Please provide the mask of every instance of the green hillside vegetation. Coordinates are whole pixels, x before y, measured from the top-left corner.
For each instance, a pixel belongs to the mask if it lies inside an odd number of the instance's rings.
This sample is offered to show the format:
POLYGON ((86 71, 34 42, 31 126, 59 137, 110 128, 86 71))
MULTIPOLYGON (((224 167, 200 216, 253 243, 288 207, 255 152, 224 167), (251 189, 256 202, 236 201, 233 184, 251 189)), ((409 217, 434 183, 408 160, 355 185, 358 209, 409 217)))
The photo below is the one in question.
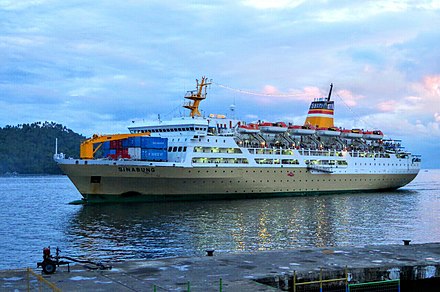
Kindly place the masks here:
POLYGON ((53 160, 53 155, 55 151, 55 139, 58 138, 58 152, 66 153, 66 157, 79 157, 79 148, 80 142, 86 137, 76 133, 62 125, 51 122, 36 122, 31 124, 23 124, 15 126, 6 126, 0 129, 0 175, 11 173, 26 174, 61 174, 61 171, 53 160))

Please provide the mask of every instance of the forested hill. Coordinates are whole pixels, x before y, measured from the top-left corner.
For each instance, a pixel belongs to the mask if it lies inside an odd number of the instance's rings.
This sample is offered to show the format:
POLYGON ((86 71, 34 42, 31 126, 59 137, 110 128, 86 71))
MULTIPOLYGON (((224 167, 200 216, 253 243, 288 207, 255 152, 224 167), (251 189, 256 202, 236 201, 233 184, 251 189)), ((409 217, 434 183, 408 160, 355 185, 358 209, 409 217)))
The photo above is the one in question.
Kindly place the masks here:
POLYGON ((51 122, 37 122, 30 124, 23 124, 16 126, 6 126, 0 129, 0 175, 11 173, 26 174, 61 174, 61 171, 53 160, 53 155, 55 151, 55 139, 58 138, 58 152, 66 153, 66 157, 70 156, 75 157, 79 157, 79 147, 80 143, 85 137, 76 133, 62 125, 51 122))

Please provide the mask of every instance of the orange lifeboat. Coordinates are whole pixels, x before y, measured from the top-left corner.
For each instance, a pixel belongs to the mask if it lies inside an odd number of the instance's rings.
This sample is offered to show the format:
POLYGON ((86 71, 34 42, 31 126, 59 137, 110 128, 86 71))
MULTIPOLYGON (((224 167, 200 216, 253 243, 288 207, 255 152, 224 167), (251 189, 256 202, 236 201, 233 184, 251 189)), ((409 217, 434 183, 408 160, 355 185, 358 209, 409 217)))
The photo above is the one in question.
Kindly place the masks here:
POLYGON ((283 122, 278 122, 274 123, 268 122, 263 122, 259 124, 259 130, 260 128, 261 132, 268 133, 277 134, 286 132, 288 129, 287 125, 283 122))
POLYGON ((352 139, 359 138, 363 138, 364 133, 363 132, 362 130, 358 129, 346 129, 341 131, 341 137, 346 138, 352 139))
POLYGON ((341 132, 341 131, 339 128, 335 127, 330 127, 328 128, 320 128, 316 129, 316 131, 317 135, 322 136, 332 136, 330 137, 340 136, 341 132))
POLYGON ((316 133, 316 128, 310 125, 306 126, 307 125, 300 126, 302 125, 293 125, 288 127, 288 131, 293 135, 297 135, 301 136, 306 135, 311 135, 316 133))
POLYGON ((258 124, 248 124, 246 125, 240 125, 238 128, 238 132, 244 134, 252 134, 259 133, 260 131, 258 124))
POLYGON ((371 131, 365 131, 363 134, 363 138, 369 140, 378 140, 383 139, 384 135, 382 131, 378 130, 375 130, 371 131))

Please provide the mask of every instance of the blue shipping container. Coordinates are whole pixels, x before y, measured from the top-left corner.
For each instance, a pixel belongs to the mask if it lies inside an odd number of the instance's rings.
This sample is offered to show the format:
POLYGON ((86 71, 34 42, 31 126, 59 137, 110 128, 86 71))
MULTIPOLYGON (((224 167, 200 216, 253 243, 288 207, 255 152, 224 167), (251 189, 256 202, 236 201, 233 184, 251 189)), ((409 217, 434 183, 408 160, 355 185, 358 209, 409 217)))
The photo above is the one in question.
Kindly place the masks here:
POLYGON ((167 152, 166 150, 158 149, 142 149, 141 152, 141 158, 142 160, 153 161, 167 161, 167 152))
POLYGON ((110 148, 110 142, 108 141, 104 142, 102 144, 102 149, 105 150, 109 150, 110 148))
POLYGON ((129 137, 129 138, 122 140, 122 147, 125 148, 141 147, 141 139, 144 137, 129 137))
POLYGON ((131 137, 127 139, 128 141, 128 146, 126 147, 141 147, 141 138, 144 138, 142 137, 131 137))
POLYGON ((142 148, 155 149, 166 149, 168 146, 168 140, 167 138, 155 137, 142 137, 141 142, 141 146, 142 148))

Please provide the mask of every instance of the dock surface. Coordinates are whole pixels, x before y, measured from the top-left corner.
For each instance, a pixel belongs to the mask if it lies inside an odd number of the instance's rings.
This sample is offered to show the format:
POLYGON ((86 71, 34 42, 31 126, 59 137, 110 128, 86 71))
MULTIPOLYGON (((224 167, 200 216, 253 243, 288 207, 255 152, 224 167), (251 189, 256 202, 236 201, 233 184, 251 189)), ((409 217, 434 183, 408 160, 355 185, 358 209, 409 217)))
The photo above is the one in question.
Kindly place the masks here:
MULTIPOLYGON (((288 288, 292 281, 292 276, 295 270, 298 281, 317 280, 321 270, 326 278, 338 278, 347 271, 351 283, 389 279, 418 280, 440 277, 440 243, 429 243, 427 244, 393 245, 354 247, 309 248, 241 253, 224 253, 214 252, 214 256, 168 258, 164 259, 128 261, 108 264, 113 265, 111 270, 90 269, 90 266, 79 264, 71 264, 69 273, 66 266, 60 266, 54 274, 46 275, 34 266, 33 271, 63 291, 155 291, 177 291, 208 291, 220 291, 220 286, 223 291, 275 291, 288 288)), ((0 270, 0 291, 8 291, 27 290, 29 286, 33 288, 40 286, 36 277, 24 270, 0 270)))

